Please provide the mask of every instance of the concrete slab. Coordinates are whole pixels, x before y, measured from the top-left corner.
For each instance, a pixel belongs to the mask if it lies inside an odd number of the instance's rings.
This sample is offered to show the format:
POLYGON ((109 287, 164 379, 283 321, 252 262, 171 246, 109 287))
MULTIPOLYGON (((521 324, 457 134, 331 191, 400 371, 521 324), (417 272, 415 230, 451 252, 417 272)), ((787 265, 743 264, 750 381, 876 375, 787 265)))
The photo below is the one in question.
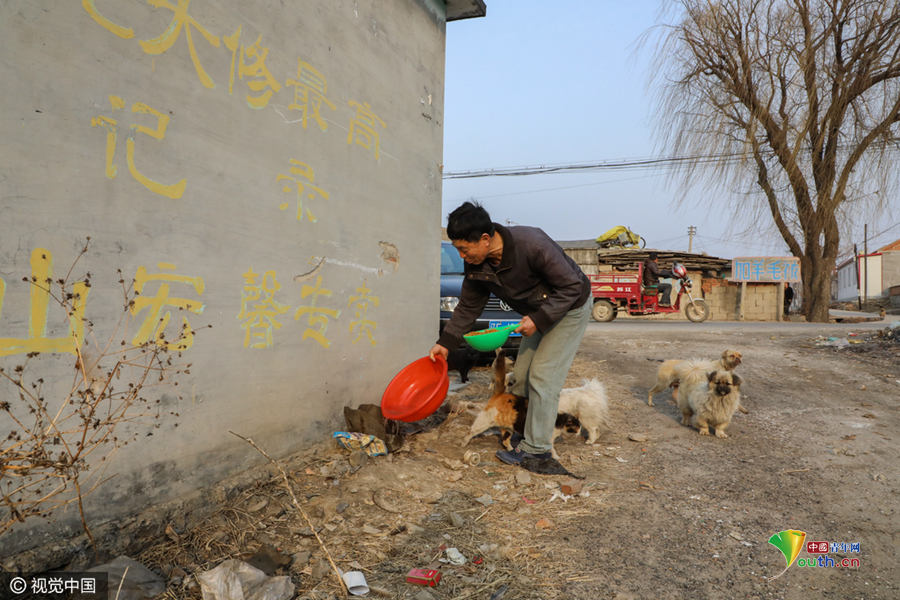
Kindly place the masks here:
POLYGON ((831 309, 829 312, 831 318, 839 319, 852 318, 857 318, 880 319, 880 315, 877 313, 853 311, 831 309))

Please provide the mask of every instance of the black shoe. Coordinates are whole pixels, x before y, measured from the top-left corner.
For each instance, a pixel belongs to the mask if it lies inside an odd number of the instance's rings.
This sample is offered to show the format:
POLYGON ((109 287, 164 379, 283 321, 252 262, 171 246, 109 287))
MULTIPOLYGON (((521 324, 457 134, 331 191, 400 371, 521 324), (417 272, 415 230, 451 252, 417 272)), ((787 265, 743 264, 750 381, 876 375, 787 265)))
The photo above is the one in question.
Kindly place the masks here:
POLYGON ((585 477, 574 474, 570 472, 555 459, 551 458, 542 459, 525 457, 520 463, 520 467, 534 473, 546 475, 567 475, 579 479, 584 479, 585 477))
POLYGON ((517 433, 513 432, 510 437, 509 442, 512 448, 515 449, 524 438, 523 436, 517 433))
POLYGON ((538 454, 532 454, 517 448, 510 451, 508 450, 501 450, 497 451, 496 455, 498 459, 507 464, 520 465, 524 458, 543 459, 548 459, 552 458, 552 454, 549 452, 538 454))

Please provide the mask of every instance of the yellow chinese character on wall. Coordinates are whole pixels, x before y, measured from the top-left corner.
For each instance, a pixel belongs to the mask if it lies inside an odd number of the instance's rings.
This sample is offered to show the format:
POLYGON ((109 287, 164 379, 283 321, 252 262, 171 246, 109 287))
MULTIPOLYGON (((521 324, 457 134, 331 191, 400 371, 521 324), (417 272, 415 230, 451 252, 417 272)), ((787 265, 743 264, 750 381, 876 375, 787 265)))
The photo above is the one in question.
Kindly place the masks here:
MULTIPOLYGON (((34 352, 53 352, 77 354, 76 345, 80 347, 84 339, 84 310, 90 287, 84 282, 77 282, 72 287, 71 313, 69 317, 69 332, 66 337, 56 338, 48 338, 46 332, 50 299, 50 289, 53 282, 53 262, 52 255, 47 249, 37 248, 31 253, 31 280, 29 334, 28 338, 0 338, 0 356, 34 352)), ((0 278, 0 317, 2 312, 6 283, 0 278)))
POLYGON ((371 109, 369 103, 360 104, 353 101, 348 101, 349 105, 357 107, 357 114, 356 118, 351 120, 347 141, 348 144, 352 144, 353 140, 356 139, 356 144, 368 149, 374 148, 374 155, 377 160, 380 154, 379 146, 380 148, 379 135, 375 128, 377 122, 384 129, 386 125, 371 109))
POLYGON ((301 299, 305 299, 311 295, 310 305, 298 308, 295 314, 295 320, 299 320, 301 316, 308 315, 308 323, 310 327, 304 331, 303 340, 311 337, 317 341, 325 348, 329 348, 332 342, 325 337, 329 318, 337 319, 340 314, 339 310, 323 308, 316 305, 319 296, 331 297, 332 291, 321 288, 322 276, 317 276, 316 286, 303 285, 301 292, 301 299))
MULTIPOLYGON (((170 283, 185 284, 192 285, 198 296, 203 294, 205 286, 202 278, 176 275, 171 273, 148 274, 146 267, 138 267, 133 290, 138 294, 130 308, 131 315, 136 315, 146 309, 148 311, 142 324, 132 341, 137 346, 153 340, 157 344, 178 351, 189 349, 193 343, 193 333, 187 318, 183 317, 182 331, 169 336, 173 341, 166 341, 165 330, 172 313, 165 310, 167 306, 201 315, 205 307, 201 302, 187 299, 170 297, 170 283), (153 281, 161 282, 154 298, 144 293, 146 284, 153 281)), ((174 264, 158 263, 159 270, 173 270, 177 268, 174 264)))
MULTIPOLYGON (((186 186, 186 178, 174 184, 164 184, 154 181, 137 170, 135 163, 135 137, 138 132, 147 134, 158 140, 163 140, 170 117, 142 103, 138 102, 132 106, 132 113, 151 114, 157 118, 157 124, 155 129, 135 124, 130 125, 126 143, 127 151, 127 162, 131 175, 149 190, 173 199, 179 199, 184 193, 186 186)), ((118 123, 116 119, 99 116, 91 119, 92 126, 101 126, 107 129, 106 158, 106 176, 110 179, 114 179, 117 174, 117 167, 114 161, 117 141, 118 123)), ((118 109, 124 108, 125 100, 116 96, 109 96, 113 112, 118 109)))
POLYGON ((252 80, 247 82, 248 87, 255 92, 259 92, 269 88, 260 96, 247 95, 247 103, 251 108, 260 109, 266 106, 274 93, 280 91, 281 85, 272 75, 266 66, 265 62, 269 49, 261 46, 262 35, 250 46, 239 45, 239 40, 241 33, 241 26, 233 35, 224 37, 226 47, 232 51, 232 60, 229 85, 229 93, 231 94, 233 90, 235 67, 237 61, 237 75, 242 81, 245 75, 249 78, 262 78, 262 80, 252 80), (253 61, 245 65, 245 57, 253 61))
MULTIPOLYGON (((109 179, 115 179, 117 172, 117 167, 114 162, 117 140, 118 120, 101 116, 93 117, 90 124, 93 126, 101 126, 107 129, 106 158, 106 167, 105 171, 106 175, 109 179)), ((124 100, 116 96, 109 96, 113 112, 118 109, 124 108, 124 100)))
MULTIPOLYGON (((312 185, 315 178, 314 170, 307 164, 294 159, 290 159, 290 164, 295 165, 289 168, 291 173, 298 176, 297 178, 286 175, 279 174, 275 181, 281 181, 286 179, 292 181, 296 184, 298 201, 297 220, 302 221, 304 212, 303 199, 304 194, 310 200, 314 198, 316 194, 320 195, 323 199, 328 200, 330 196, 328 192, 316 186, 312 185)), ((307 204, 306 209, 306 215, 312 223, 318 221, 307 204)), ((279 210, 286 210, 290 205, 290 203, 283 203, 279 205, 279 210)), ((283 187, 283 192, 288 193, 292 191, 290 184, 283 187)))
POLYGON ((124 39, 130 39, 134 37, 134 33, 133 29, 120 26, 114 23, 99 13, 95 5, 94 0, 82 0, 82 6, 95 21, 109 31, 124 39))
POLYGON ((138 40, 146 54, 157 55, 166 52, 177 40, 182 28, 184 28, 191 58, 201 82, 206 88, 213 89, 215 85, 200 63, 191 33, 192 27, 201 33, 212 46, 217 48, 221 45, 219 38, 213 35, 203 27, 187 12, 191 0, 178 0, 178 5, 174 6, 167 0, 147 0, 149 4, 157 8, 166 8, 174 12, 173 18, 167 29, 158 37, 148 40, 138 40))
POLYGON ((324 132, 328 126, 320 111, 323 102, 334 111, 337 107, 326 97, 327 89, 327 82, 320 72, 307 63, 298 58, 299 65, 297 79, 288 79, 287 84, 295 87, 294 102, 288 106, 288 110, 300 110, 302 114, 302 127, 306 129, 308 117, 312 117, 324 132))
POLYGON ((244 347, 248 347, 252 338, 258 341, 252 344, 252 348, 262 348, 271 347, 273 343, 273 329, 280 329, 282 325, 275 319, 278 315, 283 314, 289 310, 290 306, 283 305, 274 300, 274 293, 281 289, 281 285, 276 281, 276 271, 267 271, 263 274, 261 283, 257 284, 255 279, 260 276, 251 269, 243 274, 245 285, 242 291, 241 310, 237 318, 245 321, 240 325, 245 331, 244 347))
POLYGON ((373 333, 378 323, 367 318, 367 311, 370 303, 377 307, 379 304, 379 298, 367 295, 373 290, 367 288, 365 280, 362 286, 355 290, 359 295, 350 297, 348 306, 356 303, 356 307, 355 316, 359 319, 350 323, 349 330, 352 334, 355 327, 359 327, 358 336, 351 342, 354 344, 361 339, 364 332, 372 346, 376 345, 373 333))

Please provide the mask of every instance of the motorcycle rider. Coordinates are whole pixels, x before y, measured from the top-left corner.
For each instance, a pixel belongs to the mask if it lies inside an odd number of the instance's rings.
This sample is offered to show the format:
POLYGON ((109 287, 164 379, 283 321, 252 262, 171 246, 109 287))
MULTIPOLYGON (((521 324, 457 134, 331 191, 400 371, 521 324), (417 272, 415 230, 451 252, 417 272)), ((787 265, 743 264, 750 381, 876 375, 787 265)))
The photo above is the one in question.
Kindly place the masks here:
POLYGON ((670 298, 672 285, 668 283, 660 283, 660 277, 667 278, 675 278, 674 274, 670 271, 660 269, 658 263, 658 254, 655 252, 651 252, 648 258, 643 264, 643 274, 642 283, 643 287, 647 287, 656 286, 661 296, 658 306, 667 307, 671 307, 670 298))

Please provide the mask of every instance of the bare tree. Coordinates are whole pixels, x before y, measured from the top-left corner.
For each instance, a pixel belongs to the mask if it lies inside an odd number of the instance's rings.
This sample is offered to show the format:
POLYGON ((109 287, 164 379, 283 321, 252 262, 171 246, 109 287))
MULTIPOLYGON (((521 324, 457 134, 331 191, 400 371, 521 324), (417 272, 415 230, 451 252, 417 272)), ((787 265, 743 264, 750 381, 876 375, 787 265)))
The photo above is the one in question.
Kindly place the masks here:
POLYGON ((677 0, 663 28, 651 83, 660 84, 658 102, 661 144, 676 154, 696 157, 681 173, 681 199, 702 186, 711 207, 724 208, 714 194, 731 191, 728 209, 760 228, 771 230, 772 223, 802 267, 804 311, 809 321, 827 322, 831 280, 842 234, 864 210, 878 214, 886 205, 886 195, 897 184, 897 155, 900 124, 900 2, 879 0, 677 0))

